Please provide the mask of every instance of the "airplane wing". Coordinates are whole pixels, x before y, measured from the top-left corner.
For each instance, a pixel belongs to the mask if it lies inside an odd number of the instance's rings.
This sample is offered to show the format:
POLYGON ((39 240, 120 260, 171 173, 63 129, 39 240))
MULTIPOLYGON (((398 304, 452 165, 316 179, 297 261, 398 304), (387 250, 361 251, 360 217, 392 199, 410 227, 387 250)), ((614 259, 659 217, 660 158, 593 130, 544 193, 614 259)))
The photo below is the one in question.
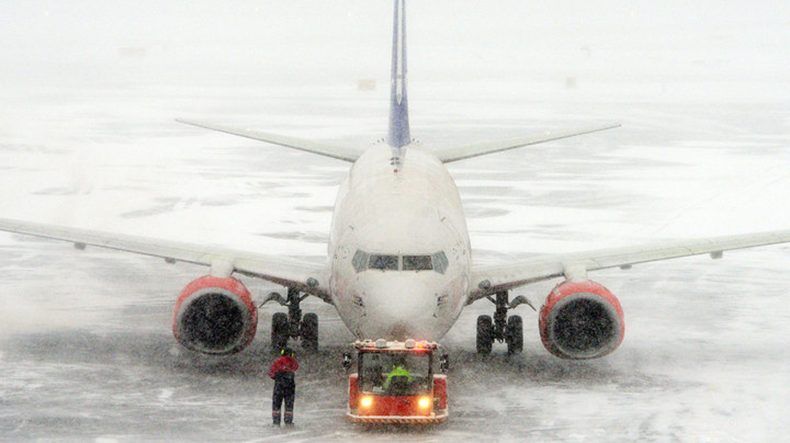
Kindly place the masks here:
POLYGON ((777 231, 689 240, 666 242, 648 245, 597 250, 579 253, 541 256, 509 265, 484 267, 472 270, 472 290, 466 303, 471 303, 479 299, 498 292, 533 283, 563 276, 569 279, 586 278, 586 272, 617 267, 628 269, 635 264, 705 254, 709 254, 713 258, 721 258, 724 251, 790 242, 790 230, 777 231))
POLYGON ((436 153, 439 159, 444 163, 448 163, 484 155, 557 140, 619 127, 621 126, 618 122, 606 125, 566 131, 548 131, 542 134, 536 136, 492 142, 488 142, 454 148, 446 149, 436 153))
POLYGON ((237 128, 191 120, 180 119, 176 119, 177 122, 183 123, 207 129, 248 138, 294 149, 312 153, 345 161, 350 162, 354 162, 362 154, 357 150, 345 147, 327 145, 297 138, 289 137, 257 131, 249 129, 237 128))
POLYGON ((213 267, 212 271, 228 273, 235 271, 245 275, 273 282, 285 286, 297 288, 302 291, 316 296, 328 303, 332 303, 328 287, 328 268, 324 266, 262 255, 250 252, 172 241, 105 232, 6 219, 0 219, 0 231, 4 231, 71 242, 79 249, 84 249, 87 245, 164 258, 169 264, 178 261, 213 267))

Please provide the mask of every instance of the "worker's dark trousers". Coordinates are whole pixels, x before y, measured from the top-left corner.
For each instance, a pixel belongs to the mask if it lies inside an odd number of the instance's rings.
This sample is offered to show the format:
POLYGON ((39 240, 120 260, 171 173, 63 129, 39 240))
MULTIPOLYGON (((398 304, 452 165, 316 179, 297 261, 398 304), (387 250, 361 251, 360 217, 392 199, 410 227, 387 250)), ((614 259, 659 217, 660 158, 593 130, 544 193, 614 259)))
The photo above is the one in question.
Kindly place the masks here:
POLYGON ((284 418, 285 424, 293 424, 293 413, 295 394, 295 388, 286 387, 275 384, 273 393, 272 416, 274 425, 279 425, 281 420, 281 408, 284 401, 285 404, 285 414, 284 418))

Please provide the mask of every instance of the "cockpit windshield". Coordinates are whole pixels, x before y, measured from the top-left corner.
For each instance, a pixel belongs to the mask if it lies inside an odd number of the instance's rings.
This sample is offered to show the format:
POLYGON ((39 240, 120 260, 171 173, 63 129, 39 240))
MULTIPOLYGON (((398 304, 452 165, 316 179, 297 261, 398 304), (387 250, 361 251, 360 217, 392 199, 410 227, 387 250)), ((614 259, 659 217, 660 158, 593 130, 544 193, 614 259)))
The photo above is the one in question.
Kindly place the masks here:
POLYGON ((368 269, 373 269, 383 271, 421 271, 432 270, 441 274, 445 273, 449 264, 446 254, 442 251, 429 255, 405 255, 401 256, 386 254, 373 254, 358 250, 352 259, 352 265, 357 273, 362 272, 368 269))
POLYGON ((407 396, 424 394, 430 392, 431 384, 431 355, 427 353, 385 353, 371 352, 359 354, 360 362, 359 384, 362 391, 379 395, 388 395, 407 396))
POLYGON ((418 270, 431 270, 433 269, 431 257, 430 255, 413 255, 409 256, 403 256, 403 271, 418 270))
POLYGON ((369 269, 388 270, 398 270, 398 256, 394 255, 385 255, 371 254, 369 262, 369 269))

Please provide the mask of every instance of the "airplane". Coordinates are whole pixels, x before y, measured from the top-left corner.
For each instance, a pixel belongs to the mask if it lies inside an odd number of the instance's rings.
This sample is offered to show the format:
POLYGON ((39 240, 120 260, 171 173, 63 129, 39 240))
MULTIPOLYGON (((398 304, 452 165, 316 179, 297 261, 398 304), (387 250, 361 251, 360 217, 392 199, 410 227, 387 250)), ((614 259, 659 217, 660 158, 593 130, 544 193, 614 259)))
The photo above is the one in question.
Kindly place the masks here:
POLYGON ((0 230, 71 242, 80 250, 89 245, 163 258, 167 263, 186 262, 210 268, 208 273, 187 284, 175 301, 172 326, 175 338, 182 346, 200 353, 224 355, 240 352, 254 340, 258 321, 257 307, 240 276, 266 280, 286 288, 286 296, 273 292, 263 301, 279 303, 289 311, 274 313, 271 326, 271 348, 277 351, 291 339, 299 339, 304 350, 318 350, 318 317, 313 313, 302 314, 300 303, 310 295, 334 306, 345 325, 359 339, 440 340, 455 323, 465 306, 484 299, 494 303, 494 314, 477 317, 476 351, 490 355, 494 341, 506 342, 508 354, 523 350, 523 318, 507 313, 522 304, 531 304, 523 295, 510 300, 512 290, 541 281, 561 279, 540 306, 538 325, 543 344, 550 353, 565 359, 586 359, 602 357, 614 351, 623 341, 625 326, 622 305, 608 289, 588 277, 588 273, 611 268, 627 269, 637 264, 703 254, 720 259, 724 251, 790 242, 790 230, 707 238, 543 256, 492 266, 478 266, 475 261, 458 188, 445 165, 477 157, 618 127, 617 123, 567 131, 549 132, 529 137, 430 150, 426 150, 411 138, 408 107, 405 0, 394 0, 389 126, 386 139, 362 151, 263 132, 189 120, 180 122, 352 163, 348 174, 339 187, 331 223, 327 263, 318 265, 246 251, 137 236, 0 218, 0 230))

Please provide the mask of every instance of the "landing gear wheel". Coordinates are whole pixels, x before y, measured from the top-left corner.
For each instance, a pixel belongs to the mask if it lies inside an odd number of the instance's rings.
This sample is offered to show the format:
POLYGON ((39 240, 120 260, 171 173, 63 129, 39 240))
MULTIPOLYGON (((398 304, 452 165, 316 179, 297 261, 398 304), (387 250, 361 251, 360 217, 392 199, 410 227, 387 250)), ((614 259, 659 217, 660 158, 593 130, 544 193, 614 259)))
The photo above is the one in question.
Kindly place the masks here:
POLYGON ((304 315, 301 326, 301 333, 302 347, 306 352, 314 353, 318 351, 318 316, 312 312, 304 315))
POLYGON ((288 315, 284 313, 278 312, 273 315, 271 327, 271 352, 274 354, 278 354, 286 347, 289 334, 289 324, 288 315))
POLYGON ((523 322, 521 317, 517 315, 513 315, 508 318, 506 336, 507 350, 508 356, 517 353, 521 353, 523 349, 523 322))
POLYGON ((476 348, 478 354, 487 355, 491 353, 494 340, 494 328, 491 316, 485 315, 480 315, 477 320, 477 325, 476 348))

